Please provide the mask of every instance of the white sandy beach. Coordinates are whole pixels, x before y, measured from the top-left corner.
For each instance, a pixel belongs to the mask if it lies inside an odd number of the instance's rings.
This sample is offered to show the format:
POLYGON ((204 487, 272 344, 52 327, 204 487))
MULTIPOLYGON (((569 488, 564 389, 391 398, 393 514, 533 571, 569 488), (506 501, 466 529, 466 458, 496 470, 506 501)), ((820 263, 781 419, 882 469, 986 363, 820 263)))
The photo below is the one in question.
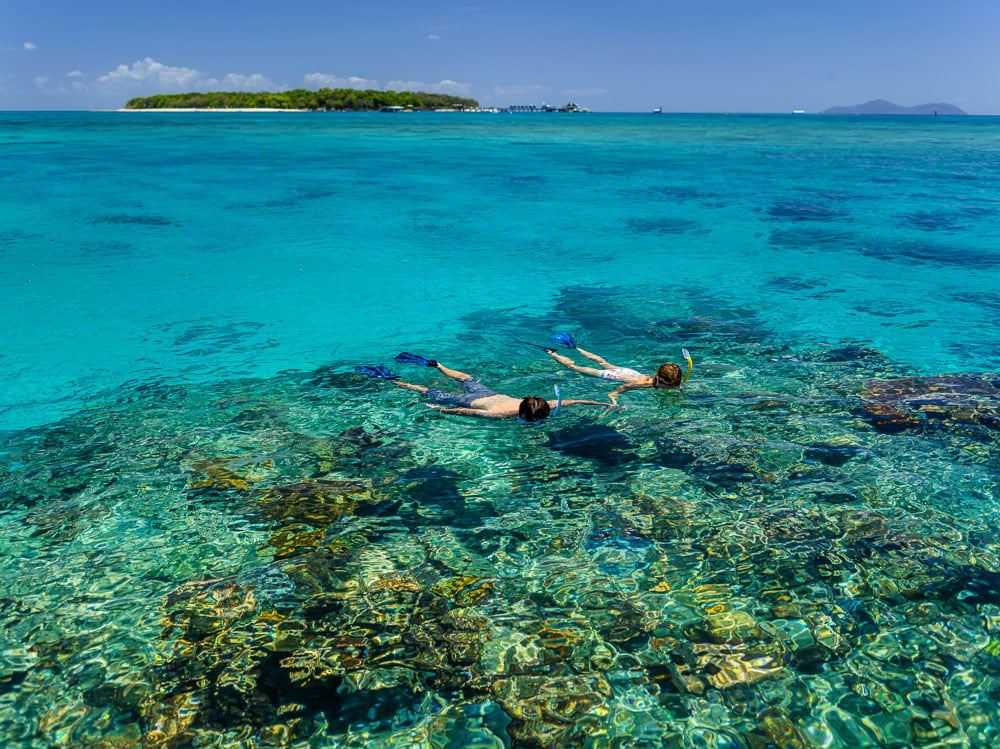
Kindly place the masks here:
POLYGON ((280 112, 309 112, 314 110, 302 109, 273 108, 179 108, 122 108, 109 111, 126 112, 169 112, 173 113, 180 112, 214 112, 247 113, 280 112))

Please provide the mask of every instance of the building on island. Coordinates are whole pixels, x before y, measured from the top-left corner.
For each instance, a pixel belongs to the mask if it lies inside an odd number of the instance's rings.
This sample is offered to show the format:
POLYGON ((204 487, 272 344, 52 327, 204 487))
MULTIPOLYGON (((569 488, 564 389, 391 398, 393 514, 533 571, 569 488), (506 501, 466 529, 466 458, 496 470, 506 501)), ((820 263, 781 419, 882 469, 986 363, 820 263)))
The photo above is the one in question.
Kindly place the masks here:
POLYGON ((589 109, 580 107, 574 103, 571 102, 561 107, 557 107, 543 103, 540 107, 533 105, 511 105, 505 110, 511 113, 530 112, 589 112, 589 109))

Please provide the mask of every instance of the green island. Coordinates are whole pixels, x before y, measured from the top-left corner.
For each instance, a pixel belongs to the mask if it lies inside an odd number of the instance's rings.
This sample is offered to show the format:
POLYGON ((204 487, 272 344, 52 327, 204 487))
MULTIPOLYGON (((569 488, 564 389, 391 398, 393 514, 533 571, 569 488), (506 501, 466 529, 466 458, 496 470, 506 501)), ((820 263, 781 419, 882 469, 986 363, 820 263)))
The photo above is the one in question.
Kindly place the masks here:
POLYGON ((386 108, 400 108, 409 110, 472 109, 478 108, 478 102, 473 99, 435 93, 322 88, 316 91, 298 89, 281 92, 220 92, 169 94, 160 94, 148 97, 133 98, 126 103, 125 109, 278 109, 324 111, 377 111, 386 108))

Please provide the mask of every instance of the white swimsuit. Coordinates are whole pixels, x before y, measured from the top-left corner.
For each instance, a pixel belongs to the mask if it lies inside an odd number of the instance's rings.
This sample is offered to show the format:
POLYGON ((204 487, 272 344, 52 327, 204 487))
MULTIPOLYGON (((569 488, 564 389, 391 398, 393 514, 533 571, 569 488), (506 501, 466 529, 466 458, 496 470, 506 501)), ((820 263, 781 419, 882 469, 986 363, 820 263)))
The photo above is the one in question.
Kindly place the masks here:
POLYGON ((600 377, 604 379, 618 380, 628 382, 636 381, 642 379, 646 379, 644 375, 633 369, 621 367, 601 370, 600 377))

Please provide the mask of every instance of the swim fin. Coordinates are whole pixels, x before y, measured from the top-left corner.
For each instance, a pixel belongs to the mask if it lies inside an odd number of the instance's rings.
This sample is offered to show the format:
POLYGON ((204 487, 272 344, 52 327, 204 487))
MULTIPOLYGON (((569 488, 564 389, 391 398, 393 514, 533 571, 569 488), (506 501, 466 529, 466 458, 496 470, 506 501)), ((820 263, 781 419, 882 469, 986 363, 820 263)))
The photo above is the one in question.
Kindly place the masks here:
POLYGON ((382 365, 360 365, 354 368, 356 373, 363 374, 376 379, 393 380, 399 379, 400 376, 393 373, 386 367, 382 365))
POLYGON ((402 352, 395 357, 395 360, 404 363, 409 363, 421 366, 430 367, 436 367, 437 363, 436 360, 430 359, 408 352, 402 352))
POLYGON ((576 348, 575 341, 570 333, 555 333, 550 336, 550 339, 553 343, 565 346, 571 349, 576 348))
POLYGON ((526 345, 541 349, 547 352, 554 352, 555 350, 551 346, 547 346, 526 341, 519 341, 526 345))

